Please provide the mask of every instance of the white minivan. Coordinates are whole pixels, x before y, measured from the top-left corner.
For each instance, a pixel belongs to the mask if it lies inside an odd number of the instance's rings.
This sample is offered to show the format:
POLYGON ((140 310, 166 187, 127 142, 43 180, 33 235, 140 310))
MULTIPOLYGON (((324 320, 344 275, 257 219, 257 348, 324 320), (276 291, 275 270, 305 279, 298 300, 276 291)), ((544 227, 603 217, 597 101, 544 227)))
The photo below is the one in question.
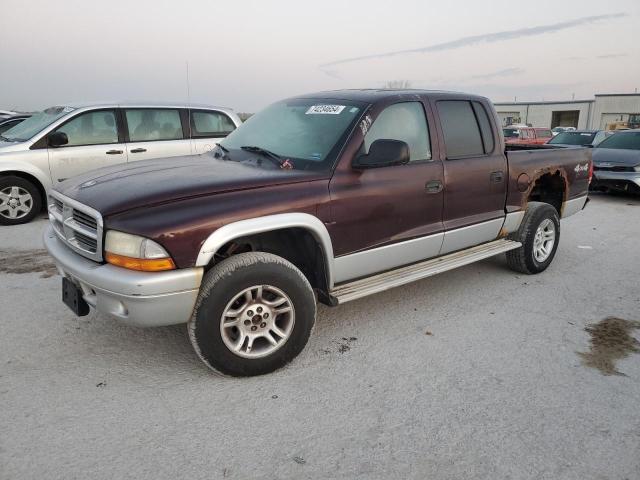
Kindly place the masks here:
POLYGON ((0 135, 0 225, 11 225, 29 222, 40 211, 47 192, 52 186, 66 179, 93 169, 116 164, 154 158, 175 157, 203 153, 213 149, 217 143, 241 124, 239 117, 230 109, 199 105, 158 105, 129 103, 70 106, 55 106, 38 113, 0 135))

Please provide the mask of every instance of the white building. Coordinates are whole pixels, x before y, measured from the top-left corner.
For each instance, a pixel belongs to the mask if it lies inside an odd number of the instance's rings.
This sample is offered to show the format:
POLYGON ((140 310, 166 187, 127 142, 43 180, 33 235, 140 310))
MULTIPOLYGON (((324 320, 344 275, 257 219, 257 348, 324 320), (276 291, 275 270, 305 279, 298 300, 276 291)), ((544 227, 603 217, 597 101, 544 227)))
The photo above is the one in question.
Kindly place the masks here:
POLYGON ((500 103, 496 103, 495 107, 504 125, 519 123, 529 124, 535 127, 553 128, 557 126, 571 126, 581 129, 604 129, 608 126, 618 122, 630 128, 640 128, 640 93, 632 94, 596 94, 594 100, 559 101, 500 103))

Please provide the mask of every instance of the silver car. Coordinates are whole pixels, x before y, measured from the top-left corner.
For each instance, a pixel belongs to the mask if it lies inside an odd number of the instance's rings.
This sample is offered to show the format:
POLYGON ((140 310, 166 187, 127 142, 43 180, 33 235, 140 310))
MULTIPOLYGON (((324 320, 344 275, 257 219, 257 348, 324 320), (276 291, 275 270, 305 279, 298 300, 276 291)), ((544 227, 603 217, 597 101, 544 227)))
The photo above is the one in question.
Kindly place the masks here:
POLYGON ((29 222, 41 209, 48 190, 58 182, 93 169, 132 161, 203 153, 213 149, 219 141, 240 125, 241 120, 231 109, 202 105, 182 105, 168 104, 156 105, 136 103, 116 103, 51 107, 31 117, 0 135, 0 225, 11 225, 29 222))
POLYGON ((633 193, 640 193, 640 129, 619 131, 600 143, 593 151, 592 155, 594 168, 593 178, 590 188, 594 190, 609 191, 619 191, 633 193))

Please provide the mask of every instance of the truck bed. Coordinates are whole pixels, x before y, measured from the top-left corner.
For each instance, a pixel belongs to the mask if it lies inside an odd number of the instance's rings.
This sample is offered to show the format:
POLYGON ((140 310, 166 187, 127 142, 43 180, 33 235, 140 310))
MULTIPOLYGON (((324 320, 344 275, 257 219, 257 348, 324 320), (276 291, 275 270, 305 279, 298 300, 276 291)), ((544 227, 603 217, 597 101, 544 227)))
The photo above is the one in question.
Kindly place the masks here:
POLYGON ((544 144, 542 145, 506 145, 505 152, 507 157, 509 173, 509 181, 506 206, 507 213, 526 208, 526 204, 531 195, 535 196, 535 190, 541 183, 548 182, 562 183, 565 198, 555 200, 562 203, 588 194, 592 149, 584 147, 564 147, 544 144))

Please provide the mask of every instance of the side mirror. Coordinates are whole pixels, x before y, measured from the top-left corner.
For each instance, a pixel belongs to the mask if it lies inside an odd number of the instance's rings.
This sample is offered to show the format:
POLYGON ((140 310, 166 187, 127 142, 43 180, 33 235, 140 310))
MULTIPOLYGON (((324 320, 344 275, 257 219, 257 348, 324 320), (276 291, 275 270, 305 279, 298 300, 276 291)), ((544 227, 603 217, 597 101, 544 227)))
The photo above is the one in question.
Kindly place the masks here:
POLYGON ((352 167, 357 169, 376 168, 397 165, 407 164, 410 158, 409 145, 405 142, 396 140, 384 139, 380 139, 373 142, 369 149, 369 153, 358 156, 352 163, 352 167))
POLYGON ((47 138, 47 145, 51 147, 60 147, 68 144, 68 137, 66 133, 58 131, 50 134, 47 138))

